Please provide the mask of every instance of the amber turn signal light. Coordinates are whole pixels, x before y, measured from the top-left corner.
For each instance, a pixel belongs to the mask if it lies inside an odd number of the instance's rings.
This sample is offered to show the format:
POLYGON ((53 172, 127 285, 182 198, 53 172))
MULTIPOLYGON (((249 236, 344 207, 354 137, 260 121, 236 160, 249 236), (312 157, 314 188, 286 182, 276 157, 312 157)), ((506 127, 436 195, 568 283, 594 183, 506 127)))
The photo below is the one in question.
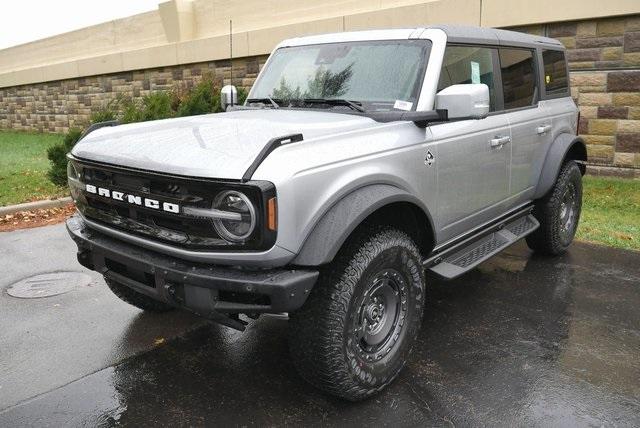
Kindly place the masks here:
POLYGON ((267 226, 269 230, 273 231, 277 231, 277 200, 274 196, 273 198, 269 199, 267 203, 267 226))

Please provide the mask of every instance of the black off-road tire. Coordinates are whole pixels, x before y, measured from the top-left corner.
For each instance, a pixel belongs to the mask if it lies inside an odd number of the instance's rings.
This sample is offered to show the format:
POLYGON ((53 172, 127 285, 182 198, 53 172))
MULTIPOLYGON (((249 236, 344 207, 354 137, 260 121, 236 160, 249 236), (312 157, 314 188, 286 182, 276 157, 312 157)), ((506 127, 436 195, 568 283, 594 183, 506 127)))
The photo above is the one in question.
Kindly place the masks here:
POLYGON ((567 161, 562 167, 554 186, 545 196, 536 202, 533 213, 541 226, 534 232, 526 237, 527 246, 537 253, 554 256, 564 253, 572 243, 579 221, 582 203, 582 174, 575 161, 567 161), (567 228, 564 214, 570 208, 572 218, 570 226, 567 228), (572 207, 567 207, 567 193, 574 193, 572 207))
POLYGON ((145 311, 161 313, 175 309, 171 305, 158 301, 135 291, 128 287, 110 279, 105 277, 104 279, 107 285, 116 296, 125 302, 145 311))
POLYGON ((294 364, 303 378, 324 391, 351 401, 362 400, 380 391, 392 382, 404 365, 421 324, 425 295, 425 279, 418 248, 408 235, 394 228, 378 227, 363 228, 343 246, 333 262, 322 270, 318 281, 302 309, 290 315, 289 345, 294 364), (375 318, 376 308, 383 308, 381 312, 375 318), (376 340, 382 340, 374 346, 369 344, 376 340), (385 324, 393 319, 395 324, 385 324), (386 328, 390 328, 389 333, 385 334, 386 328))

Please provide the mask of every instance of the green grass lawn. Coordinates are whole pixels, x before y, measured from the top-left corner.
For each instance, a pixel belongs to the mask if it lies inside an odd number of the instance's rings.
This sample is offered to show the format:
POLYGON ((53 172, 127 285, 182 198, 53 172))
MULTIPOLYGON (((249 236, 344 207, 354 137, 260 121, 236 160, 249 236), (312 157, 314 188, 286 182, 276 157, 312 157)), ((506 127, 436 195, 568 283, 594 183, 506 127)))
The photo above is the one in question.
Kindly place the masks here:
MULTIPOLYGON (((623 248, 640 250, 640 180, 634 180, 585 176, 584 181, 583 208, 580 224, 577 235, 577 239, 623 248)), ((66 188, 57 187, 48 180, 46 173, 49 168, 49 162, 46 156, 46 151, 48 147, 63 140, 61 135, 10 132, 0 132, 0 206, 67 195, 66 188)))
POLYGON ((51 134, 42 134, 18 132, 0 132, 0 206, 8 205, 66 195, 67 190, 51 183, 45 174, 49 168, 49 162, 46 155, 47 148, 62 141, 62 136, 51 134))
POLYGON ((577 232, 577 239, 594 242, 621 248, 640 250, 640 180, 637 180, 584 176, 583 205, 579 228, 577 232))

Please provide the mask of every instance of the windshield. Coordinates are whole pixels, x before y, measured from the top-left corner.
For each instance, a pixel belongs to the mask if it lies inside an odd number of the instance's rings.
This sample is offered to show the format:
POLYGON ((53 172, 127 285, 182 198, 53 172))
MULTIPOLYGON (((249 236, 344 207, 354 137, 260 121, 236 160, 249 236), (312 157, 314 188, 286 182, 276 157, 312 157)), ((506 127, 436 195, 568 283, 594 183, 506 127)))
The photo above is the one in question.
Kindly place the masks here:
MULTIPOLYGON (((261 76, 252 89, 250 99, 272 99, 284 106, 306 99, 348 100, 361 105, 368 110, 411 110, 415 106, 428 57, 430 45, 429 41, 421 40, 348 42, 280 48, 274 52, 261 76)), ((326 107, 333 108, 341 104, 331 103, 326 107)))

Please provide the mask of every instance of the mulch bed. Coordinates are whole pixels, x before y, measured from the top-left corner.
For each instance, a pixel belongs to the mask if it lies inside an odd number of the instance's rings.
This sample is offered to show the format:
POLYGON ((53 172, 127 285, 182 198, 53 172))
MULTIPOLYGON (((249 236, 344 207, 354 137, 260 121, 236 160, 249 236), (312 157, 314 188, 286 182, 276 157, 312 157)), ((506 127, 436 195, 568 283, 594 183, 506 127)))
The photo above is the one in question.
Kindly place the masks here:
POLYGON ((64 221, 76 211, 74 203, 68 205, 61 207, 46 209, 40 209, 29 211, 24 211, 0 217, 0 232, 5 232, 22 229, 37 227, 48 225, 56 224, 64 221))

